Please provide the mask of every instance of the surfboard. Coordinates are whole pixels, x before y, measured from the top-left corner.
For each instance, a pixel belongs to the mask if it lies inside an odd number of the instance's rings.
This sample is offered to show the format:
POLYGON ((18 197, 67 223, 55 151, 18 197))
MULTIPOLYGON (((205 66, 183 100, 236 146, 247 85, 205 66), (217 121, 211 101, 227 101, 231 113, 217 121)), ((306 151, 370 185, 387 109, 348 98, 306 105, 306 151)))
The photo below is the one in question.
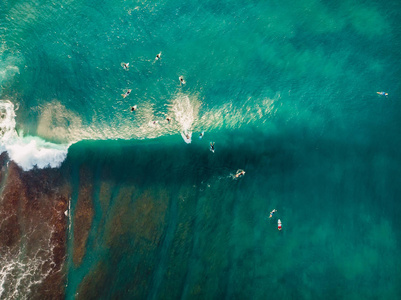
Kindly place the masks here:
POLYGON ((121 68, 122 67, 126 70, 128 71, 129 67, 129 63, 126 63, 122 62, 121 64, 121 68))
POLYGON ((181 135, 184 140, 188 145, 189 143, 190 145, 191 141, 192 132, 190 132, 184 131, 186 132, 181 132, 181 135))
MULTIPOLYGON (((214 147, 212 149, 212 143, 211 141, 209 147, 210 145, 210 150, 213 154, 215 152, 214 147)), ((214 143, 213 144, 214 146, 214 143)))

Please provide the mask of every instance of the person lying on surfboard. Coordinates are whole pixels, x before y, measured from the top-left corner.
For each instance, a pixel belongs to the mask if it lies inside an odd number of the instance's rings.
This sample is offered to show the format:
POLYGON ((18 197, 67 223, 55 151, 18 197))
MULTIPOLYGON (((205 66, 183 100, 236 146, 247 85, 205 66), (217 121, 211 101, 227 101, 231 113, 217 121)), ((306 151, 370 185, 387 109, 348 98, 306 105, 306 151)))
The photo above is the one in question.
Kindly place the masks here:
POLYGON ((235 176, 237 178, 238 178, 244 175, 245 173, 245 171, 243 170, 238 170, 235 176))
POLYGON ((128 71, 129 69, 129 63, 123 63, 125 62, 121 63, 121 65, 124 69, 128 71))
POLYGON ((270 213, 269 219, 270 218, 272 218, 274 213, 278 211, 275 209, 273 209, 270 213))
POLYGON ((383 91, 381 92, 377 92, 378 95, 384 96, 388 96, 388 93, 387 93, 383 91))
POLYGON ((131 89, 128 89, 126 93, 121 95, 123 96, 121 97, 125 98, 131 93, 131 89))

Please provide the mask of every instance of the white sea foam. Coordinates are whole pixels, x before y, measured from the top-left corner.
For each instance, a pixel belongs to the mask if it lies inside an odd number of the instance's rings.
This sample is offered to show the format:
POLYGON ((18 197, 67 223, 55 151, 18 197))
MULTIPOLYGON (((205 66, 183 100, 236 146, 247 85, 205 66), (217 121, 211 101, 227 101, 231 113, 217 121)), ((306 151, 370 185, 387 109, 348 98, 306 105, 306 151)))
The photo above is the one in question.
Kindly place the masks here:
POLYGON ((41 168, 49 167, 54 168, 59 167, 66 157, 68 150, 68 145, 59 145, 47 142, 37 137, 18 137, 11 143, 5 146, 6 149, 11 159, 17 163, 22 169, 29 170, 36 166, 36 167, 41 168))
POLYGON ((15 116, 14 105, 9 101, 0 101, 0 151, 2 152, 7 151, 10 158, 18 164, 23 170, 29 170, 35 167, 41 168, 50 167, 59 167, 66 157, 69 145, 62 144, 60 145, 44 141, 44 140, 38 137, 34 137, 18 135, 15 129, 15 116))
POLYGON ((15 138, 16 134, 15 127, 16 123, 15 122, 15 116, 14 105, 9 101, 0 101, 0 138, 1 144, 3 147, 6 143, 6 141, 15 138))
POLYGON ((171 103, 170 108, 174 115, 176 120, 181 127, 181 131, 186 132, 191 131, 194 123, 198 118, 200 105, 200 103, 195 96, 191 98, 187 95, 183 94, 179 94, 171 103))
POLYGON ((38 108, 39 113, 38 134, 45 139, 59 143, 70 144, 83 140, 136 139, 150 139, 162 136, 179 134, 183 132, 189 134, 197 130, 203 131, 218 130, 223 128, 230 129, 236 129, 248 124, 258 123, 261 119, 263 123, 267 121, 267 117, 275 111, 276 102, 281 98, 278 93, 272 98, 267 97, 256 99, 250 98, 242 102, 242 106, 238 107, 231 101, 219 106, 210 108, 202 107, 202 103, 196 95, 189 95, 182 93, 177 93, 166 105, 167 111, 156 111, 154 103, 150 101, 144 101, 138 104, 138 109, 133 114, 127 110, 118 110, 113 113, 113 119, 97 113, 89 120, 83 120, 80 115, 68 109, 58 101, 54 100, 38 108), (173 121, 167 122, 166 117, 170 117, 173 121))
POLYGON ((256 99, 250 98, 243 102, 241 107, 236 106, 232 102, 228 102, 220 106, 218 106, 204 112, 197 123, 199 127, 209 130, 225 128, 228 129, 237 129, 245 125, 255 123, 262 120, 263 124, 267 119, 266 117, 275 113, 275 105, 280 98, 280 94, 276 94, 273 98, 265 97, 266 98, 256 99))
POLYGON ((155 112, 152 103, 142 103, 134 115, 134 119, 127 117, 127 111, 115 113, 113 122, 99 116, 94 116, 90 122, 85 124, 79 115, 69 110, 63 105, 57 101, 53 101, 39 108, 40 115, 37 132, 41 137, 57 143, 48 142, 39 137, 25 136, 16 133, 15 111, 13 103, 9 101, 0 101, 0 152, 7 151, 10 158, 25 170, 29 170, 35 167, 41 168, 50 167, 59 167, 66 157, 69 145, 85 139, 96 140, 119 139, 147 139, 156 138, 160 136, 184 133, 191 135, 194 130, 214 130, 224 128, 236 129, 244 125, 259 121, 274 112, 274 103, 281 97, 278 93, 273 99, 265 98, 258 101, 249 98, 241 107, 236 107, 232 102, 200 112, 201 102, 197 96, 178 93, 170 100, 165 113, 155 112), (174 120, 170 123, 165 120, 167 115, 174 120))
POLYGON ((32 287, 41 283, 50 273, 58 272, 62 269, 55 269, 56 265, 54 261, 54 245, 50 242, 54 231, 51 227, 48 235, 42 236, 41 239, 42 244, 30 255, 26 254, 27 249, 22 249, 17 252, 11 251, 7 251, 0 258, 0 299, 29 299, 32 287))
POLYGON ((15 75, 20 73, 20 69, 16 66, 21 63, 21 56, 17 53, 13 53, 13 55, 10 55, 4 54, 8 49, 6 45, 5 41, 0 39, 0 58, 1 56, 0 63, 0 96, 2 92, 2 88, 7 87, 12 81, 15 75))
POLYGON ((12 78, 17 74, 19 74, 19 68, 15 66, 7 66, 0 69, 0 85, 2 85, 12 78))
POLYGON ((199 109, 201 104, 195 96, 189 96, 185 94, 177 94, 172 98, 167 105, 167 112, 155 111, 153 102, 144 102, 138 105, 138 110, 133 113, 125 111, 116 111, 113 115, 113 120, 101 115, 96 115, 88 122, 83 121, 79 115, 69 110, 63 105, 57 101, 53 101, 39 108, 40 116, 38 126, 38 135, 52 141, 69 144, 77 142, 85 139, 96 140, 121 139, 150 139, 162 136, 176 134, 183 132, 191 133, 194 129, 199 118, 199 109), (173 121, 169 124, 166 119, 168 115, 173 121))

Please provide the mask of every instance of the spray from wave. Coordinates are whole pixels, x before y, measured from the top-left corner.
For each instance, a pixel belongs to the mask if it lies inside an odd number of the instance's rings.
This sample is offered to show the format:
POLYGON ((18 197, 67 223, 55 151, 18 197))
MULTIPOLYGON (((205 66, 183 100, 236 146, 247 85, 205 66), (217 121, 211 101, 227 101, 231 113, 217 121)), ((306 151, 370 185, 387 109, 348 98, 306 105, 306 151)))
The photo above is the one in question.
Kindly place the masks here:
POLYGON ((237 107, 231 101, 220 106, 209 108, 203 105, 197 96, 182 93, 178 93, 165 105, 166 109, 157 110, 154 103, 145 101, 139 104, 137 110, 133 113, 128 110, 113 110, 112 118, 95 112, 91 119, 85 120, 78 114, 68 109, 56 100, 50 102, 39 108, 40 115, 37 133, 43 138, 57 143, 70 144, 83 140, 136 139, 150 139, 168 135, 173 135, 181 133, 191 133, 196 130, 205 131, 224 129, 237 129, 244 125, 255 123, 261 120, 263 123, 267 121, 266 117, 274 113, 275 102, 281 97, 277 93, 274 98, 250 99, 242 103, 241 107, 237 107))
POLYGON ((149 139, 167 135, 181 134, 186 142, 194 130, 206 131, 222 129, 235 129, 247 124, 259 121, 273 112, 275 103, 281 96, 277 94, 273 99, 265 98, 258 101, 250 99, 241 107, 235 107, 232 102, 227 103, 222 106, 206 109, 201 112, 202 104, 197 96, 178 93, 166 105, 167 111, 155 111, 153 103, 142 103, 134 114, 127 111, 114 113, 112 121, 100 115, 94 115, 91 120, 84 122, 78 114, 71 111, 57 101, 53 101, 39 108, 39 119, 37 133, 41 137, 25 136, 15 130, 16 124, 15 119, 16 115, 14 105, 8 100, 0 101, 0 152, 7 151, 10 158, 26 171, 36 167, 40 168, 51 167, 59 167, 66 157, 70 145, 82 140, 135 139, 149 139), (172 121, 166 120, 168 116, 172 121))
POLYGON ((15 161, 24 171, 29 170, 35 167, 41 168, 50 167, 54 168, 59 167, 66 157, 67 155, 69 145, 60 145, 48 142, 38 137, 24 136, 18 134, 15 128, 16 124, 15 119, 16 115, 13 103, 7 100, 0 101, 0 151, 2 152, 6 151, 8 154, 11 160, 15 161))
POLYGON ((39 109, 40 116, 37 131, 40 136, 52 141, 59 143, 70 144, 86 139, 91 140, 128 139, 149 139, 167 135, 173 135, 184 131, 191 132, 194 128, 199 117, 199 109, 201 105, 200 101, 194 96, 191 97, 185 94, 177 94, 166 106, 168 110, 156 111, 152 102, 144 102, 139 105, 137 110, 133 113, 126 111, 117 111, 113 113, 113 118, 111 119, 105 116, 95 114, 91 119, 85 122, 79 115, 69 110, 63 105, 57 101, 53 101, 45 105, 39 109), (167 120, 168 116, 171 120, 171 122, 167 120))
POLYGON ((177 123, 180 128, 182 137, 186 143, 191 143, 192 132, 194 123, 198 118, 199 113, 200 103, 196 97, 191 98, 184 94, 179 94, 172 102, 170 106, 170 110, 174 117, 177 123))
POLYGON ((169 106, 171 111, 174 115, 175 120, 177 121, 182 131, 191 131, 194 124, 198 119, 199 111, 201 104, 195 96, 191 98, 187 95, 183 94, 179 94, 172 102, 169 106))

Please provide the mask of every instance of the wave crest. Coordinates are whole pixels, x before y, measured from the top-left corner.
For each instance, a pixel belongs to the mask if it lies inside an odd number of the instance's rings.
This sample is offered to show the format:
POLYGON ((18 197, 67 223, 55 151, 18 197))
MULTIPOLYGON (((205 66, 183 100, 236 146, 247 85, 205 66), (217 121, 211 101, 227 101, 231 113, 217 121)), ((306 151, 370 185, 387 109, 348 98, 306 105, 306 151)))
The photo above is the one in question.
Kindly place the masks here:
POLYGON ((23 170, 27 171, 35 167, 42 168, 48 167, 55 168, 60 166, 67 156, 69 145, 60 145, 48 142, 38 137, 35 137, 18 135, 15 129, 15 117, 16 117, 13 103, 7 100, 0 101, 0 151, 2 152, 7 151, 10 159, 17 163, 23 170))

